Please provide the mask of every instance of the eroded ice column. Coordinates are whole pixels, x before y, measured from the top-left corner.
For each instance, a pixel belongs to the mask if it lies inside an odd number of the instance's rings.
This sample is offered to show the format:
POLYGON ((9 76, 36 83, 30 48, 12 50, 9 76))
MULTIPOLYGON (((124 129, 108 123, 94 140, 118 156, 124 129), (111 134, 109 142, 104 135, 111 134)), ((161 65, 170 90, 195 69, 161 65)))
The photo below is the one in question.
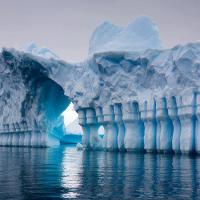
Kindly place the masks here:
POLYGON ((40 141, 40 146, 43 147, 47 147, 48 143, 48 134, 46 128, 46 126, 45 128, 43 123, 38 123, 38 127, 40 131, 41 136, 40 134, 41 137, 40 138, 41 143, 40 141))
POLYGON ((15 128, 16 132, 16 139, 15 143, 16 141, 16 146, 19 146, 20 136, 21 138, 20 131, 19 123, 14 123, 15 128))
POLYGON ((107 146, 107 138, 108 140, 107 135, 107 130, 108 130, 106 126, 107 126, 107 123, 104 123, 104 120, 103 111, 101 107, 98 107, 94 110, 96 110, 97 122, 98 120, 99 128, 102 124, 104 128, 104 134, 103 138, 101 142, 102 142, 101 145, 104 150, 106 150, 107 146))
POLYGON ((24 132, 24 146, 30 146, 30 134, 28 129, 28 125, 26 121, 23 121, 22 124, 22 129, 23 127, 22 131, 24 132))
POLYGON ((7 124, 3 124, 1 136, 1 145, 4 146, 6 145, 7 141, 7 135, 8 133, 7 124))
POLYGON ((82 128, 83 134, 82 138, 82 142, 83 148, 88 149, 90 148, 90 136, 89 127, 86 122, 86 114, 85 110, 81 109, 83 110, 78 110, 78 115, 79 123, 82 128))
POLYGON ((11 126, 11 132, 12 136, 11 145, 13 146, 17 146, 18 135, 16 133, 15 123, 12 123, 11 126))
POLYGON ((5 124, 5 129, 3 130, 5 130, 4 134, 5 132, 4 136, 3 140, 4 138, 3 145, 6 146, 10 143, 8 142, 9 140, 9 130, 10 132, 9 128, 9 124, 5 124))
POLYGON ((37 146, 41 146, 41 133, 39 129, 38 125, 36 121, 34 121, 34 122, 30 124, 31 134, 31 146, 35 147, 37 146))
POLYGON ((139 107, 137 102, 131 103, 133 102, 129 102, 122 105, 123 119, 125 127, 125 138, 124 142, 126 150, 129 151, 143 151, 144 149, 144 127, 140 119, 139 107))
POLYGON ((95 149, 99 148, 98 130, 98 126, 97 121, 95 110, 92 108, 87 108, 86 111, 86 122, 89 128, 90 141, 89 144, 90 142, 90 147, 91 149, 95 149))
POLYGON ((19 146, 24 146, 24 141, 25 135, 24 130, 24 126, 23 122, 19 123, 18 122, 19 128, 19 132, 20 130, 19 135, 20 135, 19 140, 19 146))
POLYGON ((156 114, 158 125, 159 131, 157 128, 157 139, 158 147, 157 151, 164 152, 164 153, 172 151, 172 143, 173 129, 173 125, 171 119, 170 119, 168 114, 167 103, 166 98, 163 97, 163 98, 157 100, 156 105, 157 105, 156 114))
POLYGON ((157 129, 156 122, 156 105, 155 100, 149 100, 148 102, 146 101, 142 104, 140 108, 141 110, 141 119, 143 120, 144 124, 144 149, 148 152, 155 152, 156 150, 156 127, 157 129))
POLYGON ((104 128, 104 134, 102 139, 99 135, 99 131, 98 133, 99 147, 100 148, 102 149, 106 147, 103 145, 107 143, 105 142, 104 144, 104 141, 106 141, 107 135, 105 132, 105 126, 103 116, 103 112, 101 107, 97 107, 95 108, 97 120, 98 126, 98 131, 101 126, 101 124, 104 128))
POLYGON ((118 150, 122 151, 125 150, 124 144, 125 132, 125 128, 122 118, 122 105, 120 104, 115 104, 114 107, 114 113, 115 121, 117 126, 118 132, 118 150))
POLYGON ((178 106, 178 113, 181 125, 180 145, 180 149, 182 153, 193 153, 195 150, 195 133, 196 119, 195 112, 196 96, 193 94, 183 95, 178 106))
POLYGON ((196 126, 195 143, 195 147, 196 153, 200 154, 200 94, 197 94, 197 98, 196 103, 197 104, 196 107, 196 115, 197 119, 196 126))
POLYGON ((178 103, 180 98, 175 99, 177 98, 173 96, 174 97, 171 97, 167 99, 168 105, 168 112, 169 116, 172 121, 173 125, 173 129, 172 146, 172 150, 176 153, 180 153, 180 141, 181 127, 180 120, 178 114, 177 100, 178 101, 178 103))
POLYGON ((111 105, 107 105, 103 107, 103 114, 104 122, 105 126, 104 127, 106 134, 106 142, 105 149, 108 150, 113 151, 118 149, 118 141, 117 134, 118 130, 117 129, 117 125, 115 124, 114 117, 114 113, 113 106, 111 105))
POLYGON ((12 141, 13 134, 12 130, 13 132, 12 128, 12 124, 8 124, 9 130, 8 131, 8 135, 7 146, 12 146, 12 141))

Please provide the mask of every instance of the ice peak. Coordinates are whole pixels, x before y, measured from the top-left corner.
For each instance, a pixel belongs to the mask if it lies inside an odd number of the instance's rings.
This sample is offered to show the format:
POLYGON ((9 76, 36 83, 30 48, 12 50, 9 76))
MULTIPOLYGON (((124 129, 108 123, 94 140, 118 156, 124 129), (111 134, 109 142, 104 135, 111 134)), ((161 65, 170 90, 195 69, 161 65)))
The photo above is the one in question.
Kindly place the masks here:
POLYGON ((162 49, 162 45, 160 40, 157 26, 151 21, 151 19, 145 16, 141 16, 143 17, 136 18, 136 20, 130 23, 125 27, 123 27, 117 26, 107 21, 98 26, 95 30, 90 40, 89 51, 89 55, 93 55, 95 53, 110 51, 142 51, 148 49, 162 49))
POLYGON ((34 54, 32 55, 38 56, 49 59, 53 58, 54 59, 59 59, 59 57, 54 53, 52 51, 45 47, 40 47, 38 46, 33 42, 29 44, 24 47, 22 47, 22 50, 27 53, 34 54))

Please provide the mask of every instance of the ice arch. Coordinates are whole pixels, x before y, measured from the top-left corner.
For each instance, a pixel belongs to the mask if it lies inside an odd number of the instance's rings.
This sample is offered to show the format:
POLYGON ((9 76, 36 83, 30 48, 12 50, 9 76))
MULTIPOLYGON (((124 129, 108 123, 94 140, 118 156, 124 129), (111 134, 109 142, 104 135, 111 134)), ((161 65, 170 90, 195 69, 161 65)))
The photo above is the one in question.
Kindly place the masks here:
POLYGON ((48 61, 44 59, 13 50, 8 50, 4 49, 0 55, 0 113, 0 145, 7 146, 47 146, 59 143, 59 139, 63 134, 63 119, 61 114, 71 102, 70 98, 64 94, 64 90, 60 83, 59 83, 53 78, 55 67, 50 66, 51 61, 48 61))

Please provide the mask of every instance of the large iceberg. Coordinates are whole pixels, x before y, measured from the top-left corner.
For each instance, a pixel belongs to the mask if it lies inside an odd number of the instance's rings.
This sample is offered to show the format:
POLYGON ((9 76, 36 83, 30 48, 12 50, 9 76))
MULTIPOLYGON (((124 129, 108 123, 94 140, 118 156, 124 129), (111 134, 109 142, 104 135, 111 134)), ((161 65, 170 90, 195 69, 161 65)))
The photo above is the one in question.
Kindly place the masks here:
POLYGON ((56 58, 43 58, 39 55, 21 52, 11 49, 3 49, 0 55, 0 104, 1 108, 0 123, 2 124, 1 145, 17 145, 23 140, 22 145, 35 145, 35 134, 29 130, 42 130, 37 138, 37 144, 43 144, 42 135, 53 128, 65 108, 72 102, 78 114, 79 122, 82 128, 83 136, 82 144, 85 149, 95 149, 139 151, 178 152, 186 153, 200 152, 200 144, 199 140, 200 134, 199 122, 200 110, 200 42, 176 46, 170 49, 161 49, 161 45, 155 28, 147 18, 141 18, 130 24, 132 32, 127 28, 121 28, 109 25, 103 25, 102 34, 100 28, 93 34, 90 44, 90 55, 83 63, 71 64, 56 58), (105 131, 103 139, 99 136, 98 131, 103 126, 105 131), (136 38, 137 34, 139 39, 130 43, 131 34, 136 38), (105 29, 108 34, 103 36, 105 29), (123 42, 127 37, 128 43, 123 42))

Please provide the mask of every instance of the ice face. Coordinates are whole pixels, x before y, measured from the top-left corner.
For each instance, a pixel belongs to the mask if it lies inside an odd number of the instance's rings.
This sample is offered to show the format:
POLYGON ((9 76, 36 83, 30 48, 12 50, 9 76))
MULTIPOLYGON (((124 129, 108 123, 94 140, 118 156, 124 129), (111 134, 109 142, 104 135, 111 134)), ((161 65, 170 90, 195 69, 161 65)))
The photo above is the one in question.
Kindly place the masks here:
MULTIPOLYGON (((1 113, 0 117, 1 131, 9 133, 5 136, 5 140, 2 145, 8 145, 7 143, 14 145, 37 146, 43 146, 48 145, 46 142, 46 136, 54 135, 58 138, 62 136, 63 120, 60 115, 70 102, 70 100, 64 95, 64 91, 62 87, 50 78, 50 74, 52 75, 54 71, 49 67, 50 61, 14 50, 8 50, 4 49, 0 55, 0 97, 0 105, 1 113), (11 134, 16 127, 19 127, 15 135, 11 134)), ((52 138, 48 139, 52 144, 53 142, 52 138)))
POLYGON ((142 51, 148 49, 162 49, 162 45, 160 40, 159 37, 158 30, 155 24, 147 17, 143 16, 138 18, 134 21, 129 24, 125 27, 120 27, 112 24, 108 22, 105 22, 98 26, 92 35, 90 40, 89 49, 89 55, 93 55, 95 53, 102 52, 106 52, 113 51, 111 52, 122 51, 142 51))

